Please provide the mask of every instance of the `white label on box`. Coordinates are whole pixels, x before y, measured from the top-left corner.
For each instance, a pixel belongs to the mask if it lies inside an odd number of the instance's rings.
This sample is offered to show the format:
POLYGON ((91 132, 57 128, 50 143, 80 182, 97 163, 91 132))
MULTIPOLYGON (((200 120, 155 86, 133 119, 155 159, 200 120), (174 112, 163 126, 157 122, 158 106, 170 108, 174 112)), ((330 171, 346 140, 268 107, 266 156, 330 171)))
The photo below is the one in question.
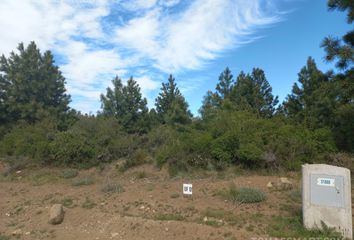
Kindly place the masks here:
POLYGON ((192 195, 192 184, 183 184, 183 194, 188 195, 192 195))
POLYGON ((335 187, 335 179, 327 178, 317 178, 317 185, 322 186, 335 187))

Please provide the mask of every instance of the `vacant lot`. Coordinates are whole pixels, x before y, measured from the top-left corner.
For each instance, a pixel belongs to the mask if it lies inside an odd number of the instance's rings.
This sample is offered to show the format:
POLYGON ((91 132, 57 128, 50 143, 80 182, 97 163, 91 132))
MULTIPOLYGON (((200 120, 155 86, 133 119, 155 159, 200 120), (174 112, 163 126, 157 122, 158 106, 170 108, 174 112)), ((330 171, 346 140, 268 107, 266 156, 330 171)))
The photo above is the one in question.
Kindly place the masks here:
MULTIPOLYGON (((298 172, 271 176, 261 176, 236 170, 220 173, 210 172, 196 173, 191 176, 170 178, 164 169, 159 170, 150 165, 146 165, 131 169, 123 173, 117 170, 115 163, 104 167, 81 171, 57 169, 26 169, 0 177, 0 239, 129 239, 231 239, 249 239, 253 237, 287 237, 330 236, 332 232, 305 231, 301 226, 301 205, 300 176, 298 172), (232 197, 232 189, 239 189, 243 187, 261 190, 265 195, 265 199, 255 203, 243 203, 232 197), (65 208, 65 219, 61 225, 48 225, 48 211, 53 203, 62 203, 65 208), (293 184, 292 188, 280 189, 267 189, 267 182, 278 182, 280 177, 287 177, 293 184), (193 198, 182 197, 182 183, 193 183, 193 198)), ((0 170, 4 172, 4 164, 0 170)))

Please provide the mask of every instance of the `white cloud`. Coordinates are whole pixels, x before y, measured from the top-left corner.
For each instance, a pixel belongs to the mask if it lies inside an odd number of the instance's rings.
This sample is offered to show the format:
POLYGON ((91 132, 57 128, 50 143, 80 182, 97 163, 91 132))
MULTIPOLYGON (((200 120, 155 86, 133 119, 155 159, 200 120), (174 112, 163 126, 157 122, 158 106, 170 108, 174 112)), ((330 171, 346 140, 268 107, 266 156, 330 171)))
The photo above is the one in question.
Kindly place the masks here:
POLYGON ((179 0, 160 0, 159 3, 161 5, 167 7, 171 7, 176 5, 181 1, 179 0))
MULTIPOLYGON (((141 87, 145 97, 160 87, 160 78, 155 76, 168 73, 179 73, 187 70, 200 69, 205 63, 216 58, 224 51, 229 48, 233 48, 255 39, 254 33, 257 28, 277 22, 279 18, 274 14, 267 14, 265 6, 274 5, 270 0, 196 0, 184 1, 182 8, 178 8, 183 2, 179 0, 96 0, 92 1, 82 0, 2 0, 0 6, 0 28, 4 32, 0 37, 0 53, 7 54, 16 48, 19 42, 29 43, 33 39, 42 50, 50 49, 54 52, 63 73, 67 80, 67 88, 74 100, 73 106, 84 109, 78 109, 87 112, 90 108, 94 113, 97 109, 99 94, 104 92, 114 75, 127 76, 133 75, 141 87)), ((192 86, 184 86, 183 89, 191 89, 192 86)))
POLYGON ((145 9, 150 8, 156 5, 157 1, 158 0, 126 0, 121 3, 123 6, 125 8, 130 11, 134 11, 141 10, 145 9))
POLYGON ((265 26, 279 21, 278 16, 268 16, 261 7, 261 2, 258 0, 251 0, 247 1, 239 0, 194 0, 185 11, 174 14, 166 14, 163 8, 156 7, 140 17, 133 18, 125 25, 116 29, 116 42, 136 51, 136 54, 144 56, 145 60, 154 62, 154 66, 164 72, 176 72, 188 69, 198 69, 207 61, 216 58, 221 51, 231 47, 236 47, 253 40, 254 36, 251 35, 257 27, 265 26))

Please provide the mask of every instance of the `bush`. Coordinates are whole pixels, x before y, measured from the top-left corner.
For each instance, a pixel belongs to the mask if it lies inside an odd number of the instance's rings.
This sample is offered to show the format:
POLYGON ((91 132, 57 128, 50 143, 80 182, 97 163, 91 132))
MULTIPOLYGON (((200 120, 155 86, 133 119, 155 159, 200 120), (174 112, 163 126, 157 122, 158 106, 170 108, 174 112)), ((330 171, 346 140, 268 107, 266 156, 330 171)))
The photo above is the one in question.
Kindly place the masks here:
POLYGON ((149 156, 147 152, 145 150, 139 149, 130 157, 126 160, 120 169, 121 171, 125 171, 130 168, 144 164, 148 162, 149 160, 149 156))
POLYGON ((51 156, 52 162, 56 165, 60 165, 67 166, 90 167, 95 165, 94 158, 96 154, 96 147, 92 141, 88 138, 81 132, 73 131, 66 131, 57 134, 54 141, 50 145, 51 156))
POLYGON ((91 185, 94 183, 94 179, 92 177, 88 176, 87 177, 81 178, 74 181, 73 181, 72 185, 75 186, 91 185))
POLYGON ((266 198, 266 196, 264 192, 258 189, 252 188, 247 187, 237 188, 233 185, 225 192, 221 193, 221 195, 225 197, 227 199, 233 202, 246 203, 256 203, 264 201, 266 198))
POLYGON ((91 209, 95 207, 96 206, 96 202, 95 204, 91 199, 90 200, 87 196, 84 203, 83 201, 83 205, 82 203, 81 207, 87 209, 91 209))
POLYGON ((5 135, 0 143, 0 155, 5 157, 12 156, 21 156, 26 157, 39 163, 43 163, 48 159, 49 155, 49 145, 53 138, 57 129, 55 121, 50 119, 44 119, 44 120, 33 125, 27 124, 20 124, 15 127, 9 132, 5 135))
POLYGON ((73 178, 77 176, 78 175, 78 171, 73 169, 68 169, 63 171, 61 176, 66 179, 73 178))
POLYGON ((101 163, 110 161, 114 159, 129 155, 134 150, 133 146, 133 136, 129 136, 121 130, 120 126, 116 120, 90 117, 83 117, 73 126, 69 130, 57 133, 52 143, 50 144, 51 162, 57 165, 85 167, 85 168, 95 166, 101 163))
POLYGON ((108 183, 103 187, 102 187, 101 191, 105 193, 121 193, 125 191, 123 187, 119 184, 113 183, 108 183))

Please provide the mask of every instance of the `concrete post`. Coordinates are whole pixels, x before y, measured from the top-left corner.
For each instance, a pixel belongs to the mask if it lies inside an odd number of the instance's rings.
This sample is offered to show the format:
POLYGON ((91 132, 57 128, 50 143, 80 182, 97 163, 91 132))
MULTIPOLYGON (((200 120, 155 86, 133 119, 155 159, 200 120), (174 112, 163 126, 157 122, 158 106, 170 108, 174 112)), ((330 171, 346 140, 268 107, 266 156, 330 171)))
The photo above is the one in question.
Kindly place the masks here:
POLYGON ((353 239, 352 232, 352 216, 351 193, 351 188, 350 169, 323 164, 306 164, 302 166, 302 196, 303 218, 304 226, 309 229, 322 227, 322 222, 328 226, 334 228, 346 238, 353 239))

